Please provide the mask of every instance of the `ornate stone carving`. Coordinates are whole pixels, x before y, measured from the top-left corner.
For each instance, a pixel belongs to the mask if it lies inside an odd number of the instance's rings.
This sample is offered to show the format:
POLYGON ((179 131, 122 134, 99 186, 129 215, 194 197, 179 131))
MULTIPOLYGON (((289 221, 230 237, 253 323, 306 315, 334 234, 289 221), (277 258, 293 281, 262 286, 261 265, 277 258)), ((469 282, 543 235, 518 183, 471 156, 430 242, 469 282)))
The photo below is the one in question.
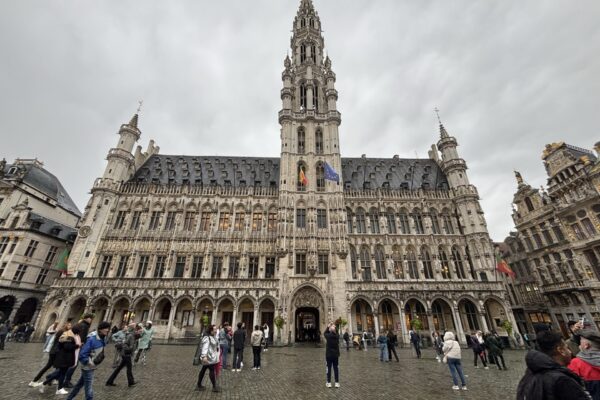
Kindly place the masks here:
POLYGON ((294 304, 296 308, 307 307, 313 307, 318 308, 322 305, 322 300, 320 295, 315 289, 311 288, 304 288, 299 291, 296 295, 295 299, 294 304))

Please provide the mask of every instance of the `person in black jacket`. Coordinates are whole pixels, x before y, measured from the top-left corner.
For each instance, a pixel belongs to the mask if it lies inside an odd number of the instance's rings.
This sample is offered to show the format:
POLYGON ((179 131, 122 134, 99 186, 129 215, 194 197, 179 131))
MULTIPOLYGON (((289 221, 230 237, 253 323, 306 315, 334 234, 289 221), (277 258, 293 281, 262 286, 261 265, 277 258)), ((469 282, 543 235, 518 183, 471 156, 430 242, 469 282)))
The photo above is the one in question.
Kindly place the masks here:
POLYGON ((388 342, 388 361, 392 362, 392 352, 395 357, 396 361, 399 362, 399 359, 395 349, 398 343, 398 339, 396 333, 391 329, 390 329, 387 334, 388 342))
POLYGON ((60 337, 54 339, 58 341, 58 345, 53 366, 57 369, 52 373, 48 375, 42 385, 40 385, 39 390, 42 394, 44 391, 44 387, 49 386, 54 379, 58 379, 58 388, 56 394, 65 394, 69 393, 64 388, 65 376, 70 368, 77 365, 78 360, 77 359, 78 350, 83 345, 80 336, 80 327, 78 324, 73 326, 70 330, 63 332, 60 337))
POLYGON ((56 355, 58 351, 59 339, 64 332, 71 329, 71 323, 67 322, 63 327, 55 332, 53 339, 53 343, 51 348, 49 352, 48 360, 46 364, 37 374, 29 384, 28 386, 33 387, 38 387, 42 385, 44 381, 40 381, 41 378, 46 371, 53 367, 55 361, 56 355))
POLYGON ((528 367, 517 388, 517 400, 591 400, 592 398, 586 390, 582 379, 566 367, 571 362, 571 352, 559 333, 547 331, 537 333, 537 341, 540 351, 534 350, 528 351, 525 360, 528 367))
MULTIPOLYGON (((80 336, 82 343, 86 342, 90 327, 92 321, 94 317, 94 313, 85 313, 82 318, 77 324, 79 327, 80 332, 80 336)), ((68 388, 72 388, 73 386, 71 382, 72 376, 76 369, 76 367, 71 367, 73 368, 69 368, 66 374, 64 383, 64 387, 68 388)))
POLYGON ((337 333, 335 324, 330 323, 324 333, 324 335, 326 342, 326 363, 327 367, 326 378, 326 387, 332 387, 331 382, 331 370, 333 367, 334 373, 335 383, 335 387, 338 388, 340 387, 339 380, 339 371, 338 366, 340 353, 339 346, 339 337, 337 333))
POLYGON ((244 330, 243 325, 240 321, 237 325, 237 330, 234 332, 233 339, 234 350, 233 355, 233 372, 240 372, 242 367, 241 368, 243 358, 243 354, 246 335, 245 328, 244 330))

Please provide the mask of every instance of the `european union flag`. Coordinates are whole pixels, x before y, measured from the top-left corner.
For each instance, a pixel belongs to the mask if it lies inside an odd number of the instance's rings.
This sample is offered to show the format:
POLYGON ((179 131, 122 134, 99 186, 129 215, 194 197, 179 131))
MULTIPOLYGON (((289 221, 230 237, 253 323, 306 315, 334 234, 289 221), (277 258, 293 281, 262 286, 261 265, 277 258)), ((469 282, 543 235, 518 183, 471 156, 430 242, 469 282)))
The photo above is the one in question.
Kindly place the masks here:
POLYGON ((326 162, 325 161, 324 170, 324 179, 334 181, 339 183, 339 174, 326 162))

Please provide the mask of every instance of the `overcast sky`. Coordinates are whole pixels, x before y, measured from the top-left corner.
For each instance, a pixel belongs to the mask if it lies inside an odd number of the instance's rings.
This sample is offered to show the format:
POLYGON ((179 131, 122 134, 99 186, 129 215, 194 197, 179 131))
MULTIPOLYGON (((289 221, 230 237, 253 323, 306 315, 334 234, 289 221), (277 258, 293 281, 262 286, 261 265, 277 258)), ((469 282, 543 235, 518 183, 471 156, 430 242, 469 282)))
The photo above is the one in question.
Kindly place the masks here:
MULTIPOLYGON (((280 148, 277 113, 280 108, 281 73, 299 0, 161 1, 13 1, 0 1, 0 156, 9 160, 38 157, 57 176, 83 211, 94 179, 102 174, 108 149, 117 143, 116 131, 135 112, 139 98, 145 100, 139 122, 144 150, 149 139, 155 139, 163 154, 278 156, 280 148)), ((342 156, 400 157, 426 157, 428 149, 440 136, 433 108, 438 107, 445 127, 459 141, 459 153, 468 163, 470 181, 478 187, 492 238, 501 241, 513 227, 510 204, 517 186, 512 171, 517 168, 532 186, 539 187, 546 179, 540 156, 546 142, 562 141, 590 149, 600 137, 597 116, 600 110, 600 1, 486 1, 314 0, 314 4, 321 18, 327 51, 337 76, 338 108, 342 114, 340 134, 342 156)))

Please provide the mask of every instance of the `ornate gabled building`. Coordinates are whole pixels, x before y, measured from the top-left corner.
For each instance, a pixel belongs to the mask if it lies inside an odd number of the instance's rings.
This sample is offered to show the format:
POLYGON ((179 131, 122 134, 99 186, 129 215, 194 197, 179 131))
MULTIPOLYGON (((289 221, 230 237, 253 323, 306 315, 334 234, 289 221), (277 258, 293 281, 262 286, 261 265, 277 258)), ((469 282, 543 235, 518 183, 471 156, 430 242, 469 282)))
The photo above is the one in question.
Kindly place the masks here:
POLYGON ((0 161, 0 322, 8 319, 14 323, 32 322, 36 320, 47 290, 60 273, 56 266, 66 249, 72 245, 76 236, 76 227, 81 214, 59 180, 52 174, 38 160, 18 159, 8 165, 4 160, 0 161))
MULTIPOLYGON (((552 324, 568 336, 567 321, 585 318, 600 328, 600 309, 597 300, 600 295, 600 160, 590 151, 560 142, 547 145, 542 155, 548 178, 547 188, 535 189, 525 183, 520 173, 516 173, 518 188, 513 200, 514 207, 513 214, 516 230, 505 239, 507 260, 516 274, 516 278, 506 280, 515 317, 521 333, 533 333, 536 324, 552 324)), ((600 152, 600 142, 595 145, 596 152, 600 152)))
POLYGON ((302 0, 293 24, 292 55, 284 59, 282 108, 279 112, 281 151, 279 158, 161 155, 152 143, 147 152, 130 153, 141 135, 137 115, 120 129, 117 147, 110 150, 105 174, 94 183, 70 261, 73 279, 57 280, 46 300, 41 328, 55 320, 75 319, 86 309, 115 324, 123 320, 153 320, 160 338, 182 338, 198 333, 206 319, 214 323, 243 321, 248 329, 258 322, 272 325, 276 316, 285 320, 280 340, 285 343, 315 339, 329 320, 346 319, 352 333, 394 328, 406 339, 411 321, 420 319, 423 331, 454 329, 462 342, 466 331, 495 329, 512 316, 502 281, 493 281, 493 251, 476 189, 468 180, 466 163, 457 153, 457 142, 440 123, 440 138, 427 159, 341 158, 340 150, 338 98, 331 58, 325 57, 320 19, 310 0, 302 0))

